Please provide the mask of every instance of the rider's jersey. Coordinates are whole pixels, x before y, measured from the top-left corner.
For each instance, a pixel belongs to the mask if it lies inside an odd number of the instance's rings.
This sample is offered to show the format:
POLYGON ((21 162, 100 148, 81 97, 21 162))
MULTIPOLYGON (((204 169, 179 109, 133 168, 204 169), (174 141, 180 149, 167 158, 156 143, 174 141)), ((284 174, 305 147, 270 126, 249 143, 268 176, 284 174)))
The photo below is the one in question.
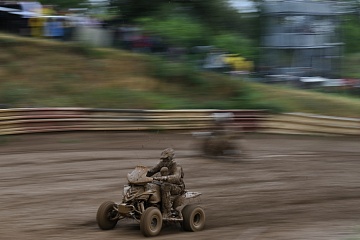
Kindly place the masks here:
POLYGON ((184 176, 184 173, 182 167, 174 161, 160 161, 158 164, 148 171, 147 176, 150 177, 159 172, 163 166, 168 168, 168 182, 174 184, 181 186, 185 189, 185 185, 183 180, 184 176))

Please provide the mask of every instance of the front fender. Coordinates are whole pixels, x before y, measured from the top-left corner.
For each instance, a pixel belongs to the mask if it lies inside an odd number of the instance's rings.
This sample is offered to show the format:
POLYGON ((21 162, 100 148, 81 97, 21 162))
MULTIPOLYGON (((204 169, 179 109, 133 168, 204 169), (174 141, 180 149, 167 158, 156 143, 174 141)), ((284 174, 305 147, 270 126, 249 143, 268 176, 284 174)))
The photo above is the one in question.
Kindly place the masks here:
POLYGON ((146 186, 146 192, 149 192, 151 194, 149 199, 149 203, 154 204, 159 203, 161 200, 161 191, 160 186, 154 183, 148 183, 146 186))

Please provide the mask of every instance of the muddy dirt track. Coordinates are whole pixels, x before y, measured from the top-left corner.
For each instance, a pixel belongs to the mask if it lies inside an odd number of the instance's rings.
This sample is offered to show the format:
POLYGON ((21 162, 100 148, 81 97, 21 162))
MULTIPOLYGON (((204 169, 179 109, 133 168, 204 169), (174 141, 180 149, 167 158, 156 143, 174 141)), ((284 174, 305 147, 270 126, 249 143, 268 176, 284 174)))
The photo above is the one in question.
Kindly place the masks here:
POLYGON ((196 148, 196 140, 188 133, 113 133, 100 132, 96 133, 67 133, 11 136, 0 138, 0 239, 144 239, 137 223, 129 220, 119 223, 115 229, 110 231, 102 231, 97 228, 95 217, 98 206, 105 200, 119 201, 127 173, 137 164, 149 166, 156 164, 162 149, 169 146, 175 148, 177 162, 183 165, 187 190, 203 192, 202 203, 207 215, 206 227, 204 231, 195 233, 183 232, 178 225, 164 227, 157 239, 230 239, 249 240, 280 239, 328 240, 337 239, 360 239, 360 142, 358 138, 289 136, 271 135, 248 135, 242 144, 246 147, 248 158, 240 161, 231 161, 227 159, 212 159, 201 156, 196 148))

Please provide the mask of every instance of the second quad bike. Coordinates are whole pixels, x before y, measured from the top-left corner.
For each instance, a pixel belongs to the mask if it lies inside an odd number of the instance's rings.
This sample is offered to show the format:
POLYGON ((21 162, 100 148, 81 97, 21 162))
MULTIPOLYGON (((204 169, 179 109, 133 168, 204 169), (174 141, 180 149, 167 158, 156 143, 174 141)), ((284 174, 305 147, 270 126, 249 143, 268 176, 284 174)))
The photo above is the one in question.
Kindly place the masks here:
POLYGON ((192 135, 200 140, 199 144, 199 148, 204 155, 207 156, 225 156, 242 157, 243 153, 240 149, 234 138, 223 135, 216 134, 215 132, 194 132, 192 135))
POLYGON ((204 229, 206 219, 204 209, 198 205, 201 193, 185 191, 182 195, 172 197, 173 206, 170 217, 163 218, 161 206, 161 182, 155 180, 151 177, 146 176, 148 168, 144 166, 137 166, 132 172, 127 175, 128 184, 124 186, 122 201, 119 204, 112 201, 107 201, 101 204, 97 212, 96 218, 99 228, 103 230, 109 230, 114 228, 119 220, 127 218, 133 219, 140 223, 140 229, 143 235, 147 237, 155 236, 159 234, 164 223, 179 223, 185 231, 200 231, 204 229))

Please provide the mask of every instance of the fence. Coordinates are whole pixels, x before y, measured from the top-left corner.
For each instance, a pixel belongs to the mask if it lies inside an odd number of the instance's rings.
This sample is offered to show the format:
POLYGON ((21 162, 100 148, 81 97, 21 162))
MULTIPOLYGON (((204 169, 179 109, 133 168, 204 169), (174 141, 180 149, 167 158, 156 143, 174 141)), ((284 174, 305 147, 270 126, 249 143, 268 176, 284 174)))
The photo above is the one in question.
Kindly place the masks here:
MULTIPOLYGON (((212 114, 216 112, 225 112, 220 110, 134 110, 112 109, 71 108, 20 108, 18 109, 6 109, 0 110, 0 135, 4 135, 28 133, 71 131, 95 131, 104 130, 113 131, 154 130, 202 130, 211 128, 214 123, 212 114)), ((245 131, 253 131, 259 127, 259 122, 265 115, 265 111, 251 110, 230 110, 234 115, 234 125, 240 127, 245 131)))
POLYGON ((216 110, 212 109, 198 110, 147 110, 113 109, 73 108, 17 108, 13 109, 0 109, 0 135, 70 131, 138 131, 161 130, 188 130, 192 131, 207 130, 213 127, 214 123, 213 113, 233 112, 233 118, 232 126, 239 129, 244 132, 252 132, 286 134, 337 135, 343 135, 360 136, 360 119, 323 116, 300 113, 292 113, 273 115, 268 114, 265 110, 216 110))
POLYGON ((288 114, 273 115, 266 118, 262 124, 262 132, 267 133, 297 134, 320 135, 343 135, 360 136, 360 118, 347 118, 324 116, 318 115, 314 115, 302 113, 286 113, 288 114))

